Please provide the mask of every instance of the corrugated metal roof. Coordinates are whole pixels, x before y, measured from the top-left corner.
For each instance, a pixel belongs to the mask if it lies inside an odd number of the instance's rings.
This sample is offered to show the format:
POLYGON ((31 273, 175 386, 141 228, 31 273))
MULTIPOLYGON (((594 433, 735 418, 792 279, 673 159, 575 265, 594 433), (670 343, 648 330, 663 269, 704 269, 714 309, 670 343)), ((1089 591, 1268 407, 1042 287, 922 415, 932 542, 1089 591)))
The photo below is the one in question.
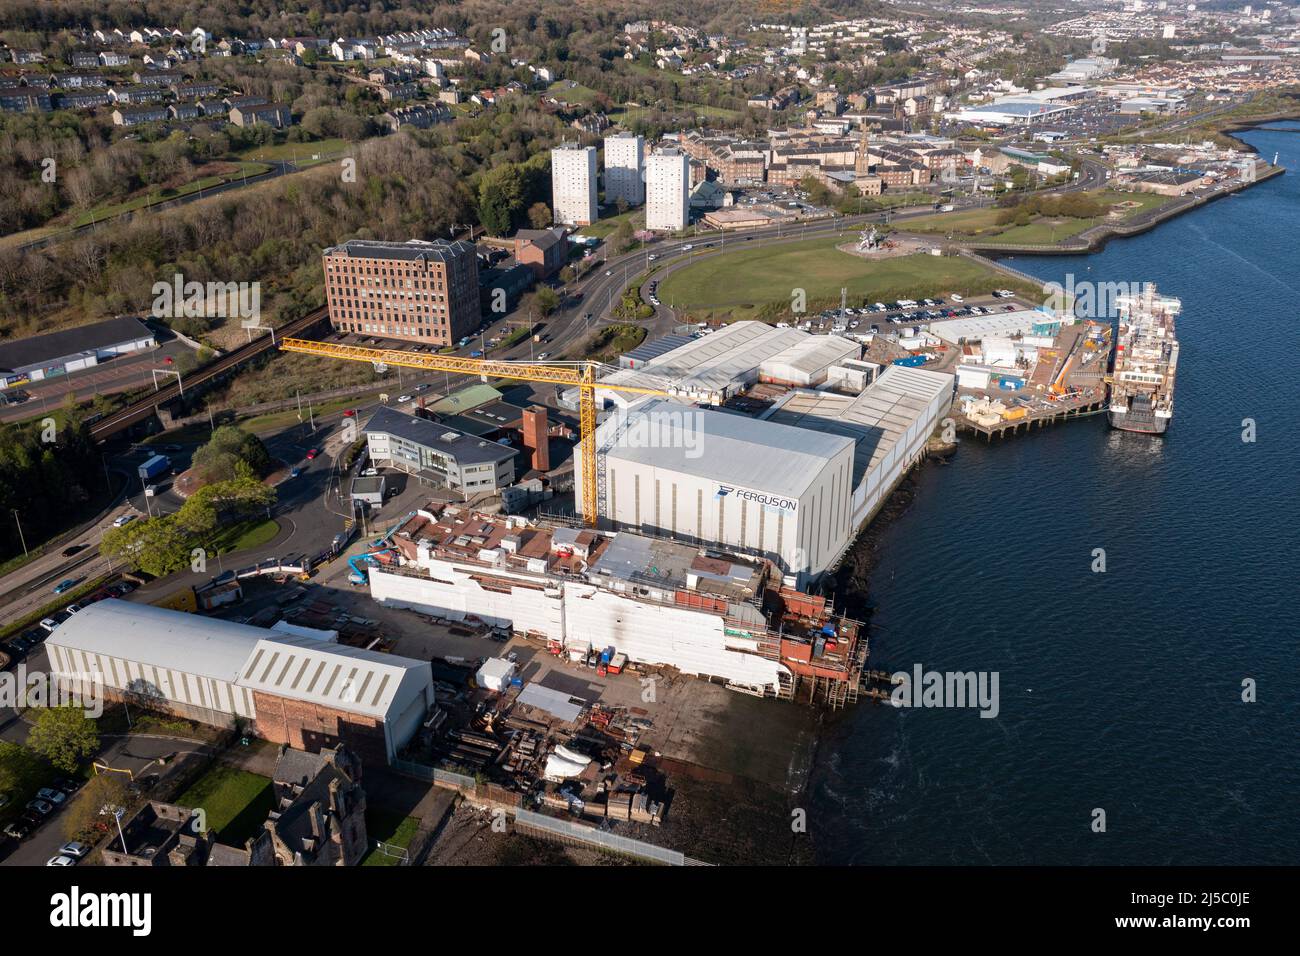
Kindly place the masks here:
POLYGON ((114 599, 106 599, 92 604, 70 617, 47 639, 49 644, 185 672, 233 683, 256 643, 268 632, 260 628, 114 599))
POLYGON ((429 663, 297 635, 291 635, 193 614, 107 598, 73 615, 48 638, 49 644, 215 679, 297 700, 319 703, 354 713, 384 718, 408 675, 421 686, 429 681, 429 663))
POLYGON ((861 354, 861 344, 842 337, 833 335, 818 335, 809 337, 786 348, 761 364, 760 371, 764 374, 776 374, 778 369, 785 367, 810 375, 847 358, 857 359, 861 354))
POLYGON ((386 717, 408 672, 429 669, 426 662, 370 651, 350 646, 303 637, 278 634, 258 641, 243 667, 237 684, 249 689, 377 717, 386 717))
POLYGON ((790 498, 798 498, 833 457, 852 444, 848 440, 814 431, 755 419, 731 413, 693 407, 665 399, 649 399, 630 408, 625 414, 607 419, 598 429, 597 447, 611 443, 605 452, 608 458, 642 464, 790 498))
POLYGON ((888 366, 867 389, 855 397, 822 392, 794 391, 768 415, 766 421, 843 437, 855 442, 853 481, 855 487, 867 472, 875 468, 917 419, 923 415, 928 404, 941 394, 951 394, 954 378, 949 374, 899 366, 888 366))
POLYGON ((666 390, 670 387, 693 391, 720 390, 732 384, 752 377, 763 361, 808 338, 808 333, 795 329, 778 329, 758 321, 744 321, 734 323, 649 361, 639 369, 618 371, 603 381, 666 390))

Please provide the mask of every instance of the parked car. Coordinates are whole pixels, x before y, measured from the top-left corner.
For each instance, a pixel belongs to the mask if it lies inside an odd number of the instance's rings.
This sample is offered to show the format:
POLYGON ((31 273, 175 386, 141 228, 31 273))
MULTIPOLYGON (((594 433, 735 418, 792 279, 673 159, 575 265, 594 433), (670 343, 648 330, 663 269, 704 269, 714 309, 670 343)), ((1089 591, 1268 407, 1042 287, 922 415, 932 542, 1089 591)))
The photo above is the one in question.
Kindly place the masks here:
POLYGON ((58 594, 62 594, 72 589, 76 586, 77 582, 75 579, 65 579, 59 582, 53 589, 53 593, 58 594))
POLYGON ((77 859, 61 854, 47 860, 45 866, 72 866, 77 864, 77 859))
POLYGON ((55 808, 52 804, 44 800, 38 799, 33 799, 26 804, 26 809, 40 815, 42 817, 47 816, 53 812, 55 808))
POLYGON ((113 527, 120 528, 134 520, 136 516, 132 514, 124 514, 113 521, 113 527))
POLYGON ((399 396, 397 400, 399 404, 404 404, 408 402, 412 401, 413 397, 411 394, 404 394, 399 396))
POLYGON ((306 453, 306 459, 310 461, 314 459, 319 453, 319 449, 313 448, 306 453))
POLYGON ((65 794, 70 794, 74 793, 80 789, 82 785, 80 781, 70 778, 61 778, 55 781, 53 786, 65 794))
POLYGON ((74 602, 66 607, 65 610, 67 614, 72 615, 77 613, 83 609, 83 606, 79 603, 74 602))
POLYGON ((302 473, 303 469, 300 467, 294 467, 291 471, 290 478, 295 478, 299 477, 302 473))
POLYGON ((16 840, 21 840, 27 837, 35 829, 30 823, 22 819, 18 819, 11 822, 5 826, 3 832, 8 836, 16 840))
POLYGON ((37 793, 38 798, 52 805, 57 808, 63 804, 67 799, 67 794, 58 789, 46 787, 48 788, 41 788, 37 793))
POLYGON ((71 841, 60 847, 58 852, 62 855, 71 857, 77 860, 84 858, 90 852, 91 848, 89 845, 76 841, 71 841))

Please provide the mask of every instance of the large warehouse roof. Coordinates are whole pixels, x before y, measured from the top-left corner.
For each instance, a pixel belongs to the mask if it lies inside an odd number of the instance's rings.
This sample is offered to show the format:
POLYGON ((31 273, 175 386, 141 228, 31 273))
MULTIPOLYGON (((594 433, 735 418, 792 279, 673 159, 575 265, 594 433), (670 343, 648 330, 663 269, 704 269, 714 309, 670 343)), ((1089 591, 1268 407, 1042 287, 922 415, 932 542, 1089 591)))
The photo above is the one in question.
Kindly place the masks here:
POLYGON ((775 495, 797 499, 822 471, 828 461, 852 443, 836 436, 760 421, 739 414, 691 407, 667 399, 652 399, 637 404, 622 415, 606 419, 597 432, 597 446, 603 448, 608 441, 614 443, 604 452, 608 458, 637 463, 775 495))
MULTIPOLYGON (((929 323, 929 331, 950 343, 958 343, 964 340, 972 341, 986 337, 1006 337, 1018 332, 1028 332, 1038 323, 1058 321, 1062 318, 1054 313, 1035 310, 1019 310, 1017 311, 936 321, 929 323)), ((1067 321, 1072 317, 1066 316, 1067 321)))
POLYGON ((833 335, 810 336, 791 345, 762 363, 760 369, 762 374, 777 377, 791 371, 811 376, 845 359, 857 359, 862 353, 862 346, 853 340, 833 335))
POLYGON ((322 705, 349 712, 383 717, 389 713, 395 701, 406 703, 412 683, 428 684, 430 669, 426 662, 369 651, 354 647, 297 636, 277 636, 259 640, 238 681, 240 686, 278 696, 322 705))
POLYGON ((431 681, 429 663, 325 641, 117 599, 108 599, 92 604, 72 616, 49 637, 48 644, 220 680, 281 697, 326 705, 343 711, 386 718, 394 701, 405 704, 415 686, 423 687, 431 681))
POLYGON ((952 394, 953 375, 902 366, 890 366, 865 391, 855 398, 826 392, 796 391, 789 393, 785 401, 770 412, 765 421, 843 437, 855 442, 853 481, 855 487, 867 472, 876 467, 915 422, 923 416, 929 403, 942 394, 952 394))
POLYGON ((0 370, 13 370, 101 349, 111 346, 153 338, 153 333, 138 319, 127 315, 94 323, 7 342, 0 343, 0 370))
POLYGON ((602 381, 649 388, 678 389, 687 392, 722 390, 735 383, 751 381, 759 366, 766 360, 809 337, 808 333, 795 329, 778 329, 763 322, 744 321, 734 323, 655 358, 635 370, 621 370, 602 381))
POLYGON ((93 603, 70 617, 49 636, 48 644, 194 674, 233 683, 253 648, 267 632, 256 627, 113 599, 93 603))

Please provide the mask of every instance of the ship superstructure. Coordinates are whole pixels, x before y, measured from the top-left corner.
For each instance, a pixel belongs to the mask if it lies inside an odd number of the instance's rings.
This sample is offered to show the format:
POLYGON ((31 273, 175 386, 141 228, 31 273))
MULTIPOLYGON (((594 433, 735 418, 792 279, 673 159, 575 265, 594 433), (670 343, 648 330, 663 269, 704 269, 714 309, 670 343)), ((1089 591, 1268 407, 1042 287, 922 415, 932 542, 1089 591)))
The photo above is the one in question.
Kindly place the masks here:
POLYGON ((388 606, 406 607, 449 620, 474 620, 543 641, 552 653, 578 659, 610 647, 633 663, 672 666, 684 673, 711 678, 763 696, 810 699, 838 707, 856 700, 866 656, 866 639, 857 623, 834 612, 824 597, 798 591, 770 560, 629 532, 612 533, 535 525, 520 517, 481 514, 458 506, 435 506, 412 513, 374 553, 376 561, 368 575, 372 597, 388 606))
POLYGON ((1168 428, 1172 415, 1179 346, 1175 333, 1175 320, 1181 309, 1181 301, 1175 297, 1159 295, 1154 284, 1146 284, 1139 293, 1117 296, 1119 319, 1108 421, 1113 428, 1151 434, 1163 434, 1168 428))

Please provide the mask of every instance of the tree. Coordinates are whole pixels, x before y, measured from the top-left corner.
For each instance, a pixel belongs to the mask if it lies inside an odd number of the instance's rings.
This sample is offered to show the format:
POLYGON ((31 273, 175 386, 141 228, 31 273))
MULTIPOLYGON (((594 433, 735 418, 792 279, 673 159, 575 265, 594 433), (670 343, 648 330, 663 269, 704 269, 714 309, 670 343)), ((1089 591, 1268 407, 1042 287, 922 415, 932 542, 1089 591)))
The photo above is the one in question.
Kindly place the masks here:
POLYGON ((100 812, 106 807, 126 807, 130 801, 130 797, 127 780, 123 774, 109 772, 98 774, 89 781, 78 796, 64 811, 62 824, 65 836, 70 840, 90 836, 99 824, 110 819, 100 812))
POLYGON ((544 202, 537 202, 528 208, 528 216, 531 226, 535 229, 546 229, 551 223, 553 218, 551 209, 544 202))
POLYGON ((8 794, 12 798, 15 792, 28 789, 34 784, 41 765, 30 750, 18 744, 8 741, 0 741, 0 794, 8 794))
POLYGON ((260 477, 270 472, 272 463, 271 456, 259 438, 233 425, 226 425, 218 428, 213 432, 209 442, 196 451, 192 460, 192 467, 205 482, 222 482, 235 479, 240 475, 238 464, 242 462, 247 464, 253 475, 260 477))
POLYGON ((81 761, 97 752, 100 744, 96 723, 86 715, 83 708, 71 706, 46 708, 40 711, 28 736, 28 746, 36 753, 44 757, 57 768, 73 774, 81 761))
POLYGON ((519 214, 523 200, 523 184, 519 169, 515 164, 507 164, 494 168, 484 175, 479 184, 478 210, 480 221, 491 235, 506 236, 512 232, 515 217, 519 214))
POLYGON ((547 286, 543 286, 536 291, 536 302, 539 310, 543 316, 549 316, 560 305, 560 298, 558 294, 555 290, 547 286))

